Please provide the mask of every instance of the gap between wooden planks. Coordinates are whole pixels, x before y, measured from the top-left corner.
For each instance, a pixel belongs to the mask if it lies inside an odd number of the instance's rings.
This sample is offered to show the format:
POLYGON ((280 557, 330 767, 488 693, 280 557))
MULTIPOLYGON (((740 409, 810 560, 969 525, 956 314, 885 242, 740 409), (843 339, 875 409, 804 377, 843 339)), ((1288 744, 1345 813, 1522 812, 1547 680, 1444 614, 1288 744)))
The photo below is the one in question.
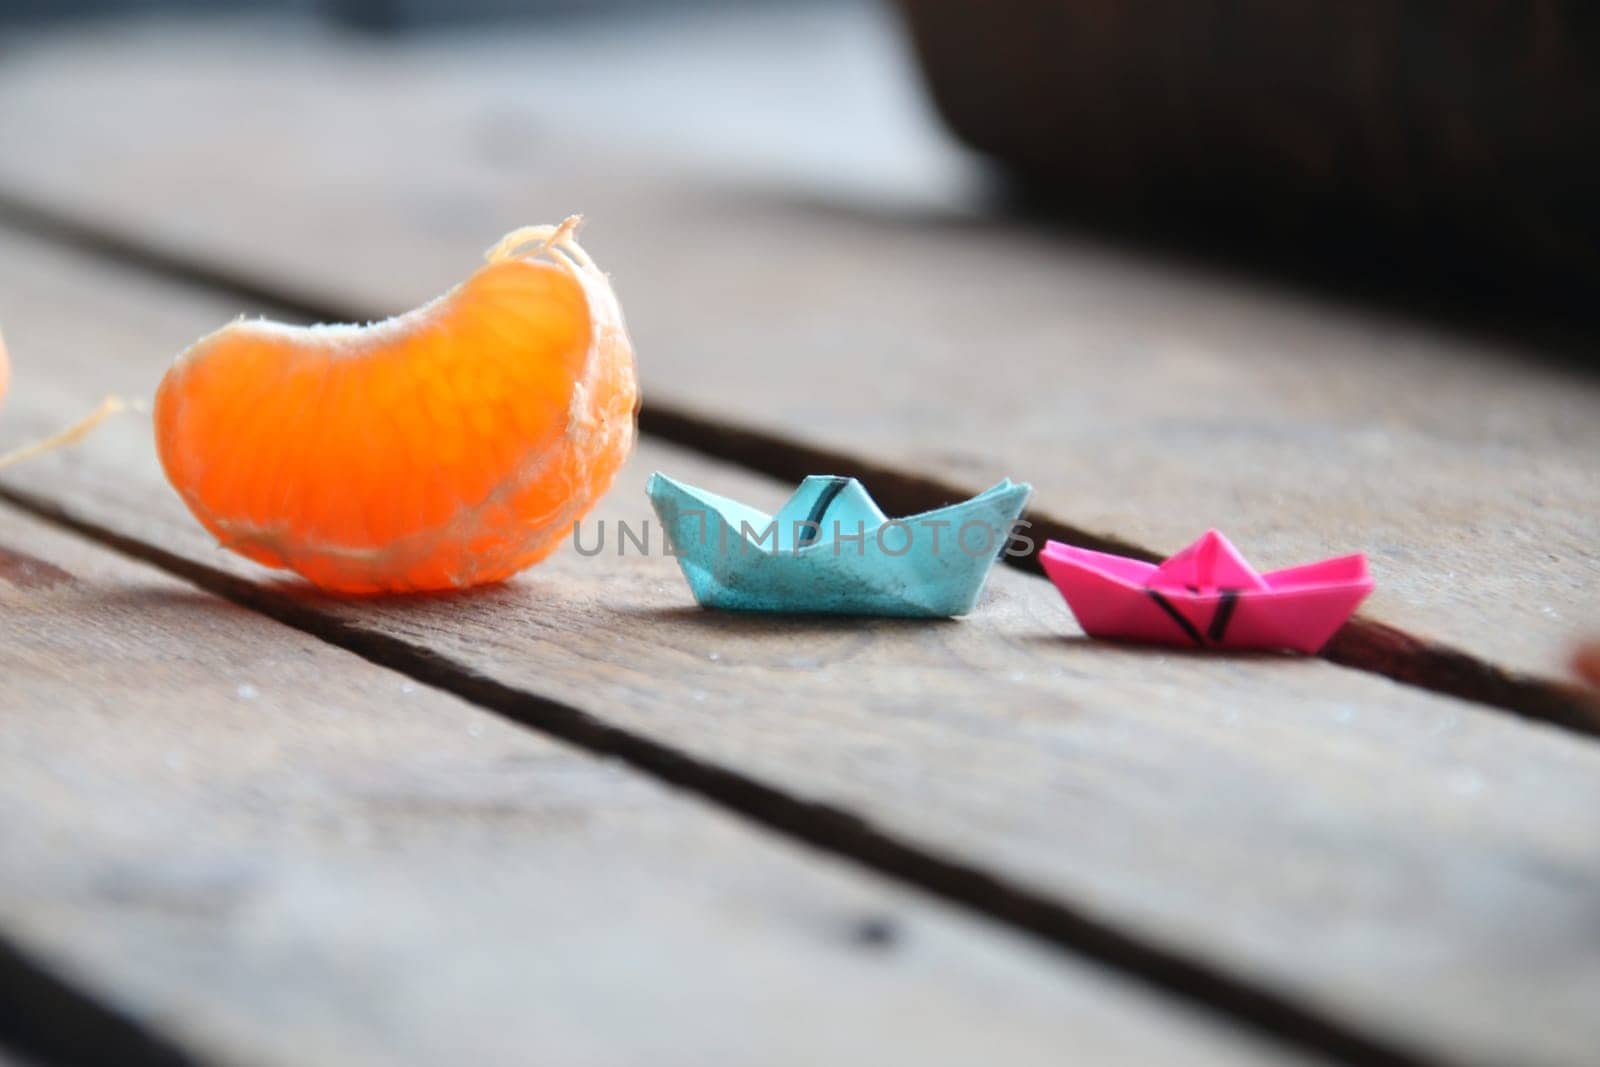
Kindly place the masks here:
POLYGON ((283 51, 194 30, 46 45, 4 75, 10 106, 0 128, 31 150, 0 159, 0 188, 134 241, 280 294, 310 294, 318 317, 376 316, 424 300, 460 277, 483 245, 512 223, 582 207, 596 219, 589 241, 618 281, 640 345, 654 431, 703 448, 743 448, 740 458, 786 477, 802 459, 885 475, 880 492, 905 511, 944 491, 971 492, 1005 474, 1035 481, 1041 532, 1168 553, 1211 524, 1223 527, 1268 567, 1359 548, 1371 553, 1380 583, 1369 615, 1329 646, 1334 661, 1589 732, 1600 728, 1590 704, 1562 677, 1573 640, 1594 618, 1600 488, 1586 459, 1600 448, 1600 389, 1513 346, 1486 344, 1144 263, 1080 244, 1039 241, 1012 227, 901 222, 681 173, 656 161, 610 155, 581 129, 586 89, 551 63, 494 64, 504 41, 361 53, 290 35, 283 51))
MULTIPOLYGON (((161 480, 144 426, 124 422, 74 452, 13 473, 33 505, 271 613, 586 745, 616 754, 784 830, 1322 1048, 1405 1058, 1408 1046, 1445 1062, 1580 1062, 1593 1043, 1600 970, 1588 886, 1600 872, 1600 749, 1573 738, 1311 660, 1173 655, 1072 640, 1069 618, 1043 581, 1004 571, 977 615, 944 625, 735 618, 695 611, 670 559, 562 556, 506 587, 460 596, 354 603, 311 598, 216 549, 161 480)), ((23 434, 79 404, 85 380, 128 391, 148 390, 173 351, 233 313, 233 304, 21 237, 0 254, 0 290, 19 370, 7 423, 23 434)), ((639 489, 651 461, 737 497, 772 504, 783 492, 775 483, 658 445, 648 445, 595 517, 639 523, 648 515, 639 489)))
MULTIPOLYGON (((312 1063, 881 1063, 1059 1062, 1063 1053, 1112 1062, 1274 1062, 1284 1054, 1126 983, 737 824, 692 798, 529 733, 471 706, 0 505, 0 677, 5 678, 0 773, 0 925, 41 960, 193 1062, 312 1063)), ((48 1062, 158 1063, 115 1031, 84 1043, 74 1016, 2 967, 4 1039, 25 1041, 48 1062)))

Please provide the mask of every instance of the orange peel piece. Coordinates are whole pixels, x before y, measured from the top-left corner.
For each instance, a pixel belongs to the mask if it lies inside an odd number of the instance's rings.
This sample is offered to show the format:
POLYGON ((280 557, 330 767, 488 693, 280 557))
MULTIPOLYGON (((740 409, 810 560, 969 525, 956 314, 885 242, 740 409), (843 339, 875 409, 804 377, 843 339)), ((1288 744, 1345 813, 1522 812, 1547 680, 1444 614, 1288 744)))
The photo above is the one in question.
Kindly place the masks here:
POLYGON ((458 286, 425 306, 376 324, 291 326, 263 320, 235 321, 203 338, 179 355, 156 391, 154 416, 157 450, 167 476, 195 516, 224 546, 269 567, 290 569, 327 591, 366 593, 452 589, 499 581, 548 556, 609 487, 635 441, 638 393, 632 348, 611 283, 574 238, 581 219, 572 216, 560 225, 518 228, 487 251, 485 264, 458 286))

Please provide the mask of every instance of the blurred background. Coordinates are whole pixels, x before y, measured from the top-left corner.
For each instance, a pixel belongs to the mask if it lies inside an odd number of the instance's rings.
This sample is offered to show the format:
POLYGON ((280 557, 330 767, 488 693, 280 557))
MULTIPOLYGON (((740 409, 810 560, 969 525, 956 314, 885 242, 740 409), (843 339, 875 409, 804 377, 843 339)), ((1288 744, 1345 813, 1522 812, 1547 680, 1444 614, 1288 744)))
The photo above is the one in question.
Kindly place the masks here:
POLYGON ((1010 216, 1148 252, 1508 330, 1566 339, 1563 351, 1584 355, 1599 332, 1600 240, 1600 18, 1595 5, 1561 0, 1362 3, 1188 0, 617 0, 0 0, 9 59, 35 41, 66 33, 151 34, 180 23, 291 52, 323 40, 364 56, 456 64, 465 79, 501 65, 503 151, 559 122, 729 178, 758 177, 796 193, 881 211, 1010 216), (538 127, 517 128, 521 105, 538 112, 538 127))

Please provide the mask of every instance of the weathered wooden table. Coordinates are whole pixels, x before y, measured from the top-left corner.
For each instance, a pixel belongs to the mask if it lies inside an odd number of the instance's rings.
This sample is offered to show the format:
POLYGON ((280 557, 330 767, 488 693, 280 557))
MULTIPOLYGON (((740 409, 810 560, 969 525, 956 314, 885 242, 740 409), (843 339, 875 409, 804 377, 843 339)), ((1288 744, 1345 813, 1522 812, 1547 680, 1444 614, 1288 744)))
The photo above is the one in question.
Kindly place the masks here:
POLYGON ((859 473, 894 510, 913 511, 1011 476, 1033 481, 1036 531, 1159 554, 1218 524, 1265 566, 1366 549, 1380 589, 1322 659, 1190 655, 1086 642, 1041 577, 1002 567, 974 616, 942 624, 727 617, 695 610, 670 558, 565 553, 506 586, 468 595, 357 602, 321 598, 218 550, 165 485, 140 419, 0 478, 0 1041, 28 1062, 339 1064, 1259 1063, 1596 1064, 1600 1058, 1600 730, 1563 668, 1574 636, 1600 621, 1600 386, 1519 346, 1146 259, 985 217, 969 164, 937 138, 881 16, 839 8, 374 45, 276 25, 110 25, 21 41, 0 60, 0 316, 15 364, 0 443, 47 432, 110 390, 147 395, 174 352, 235 314, 359 320, 417 304, 464 275, 503 230, 580 210, 629 312, 647 392, 644 441, 596 519, 643 523, 651 469, 771 505, 805 472, 859 473))

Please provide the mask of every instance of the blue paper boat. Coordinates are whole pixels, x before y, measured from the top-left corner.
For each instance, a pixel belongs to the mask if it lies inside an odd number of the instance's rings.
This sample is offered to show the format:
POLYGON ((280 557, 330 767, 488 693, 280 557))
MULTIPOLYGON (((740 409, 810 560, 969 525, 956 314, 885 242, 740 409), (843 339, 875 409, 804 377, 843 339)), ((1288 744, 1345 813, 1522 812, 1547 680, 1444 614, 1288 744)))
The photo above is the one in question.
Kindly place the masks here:
POLYGON ((898 520, 888 520, 856 479, 830 476, 808 476, 775 516, 655 473, 646 489, 696 601, 706 607, 755 612, 943 617, 971 612, 991 567, 1008 542, 1032 487, 1005 481, 966 501, 898 520))

